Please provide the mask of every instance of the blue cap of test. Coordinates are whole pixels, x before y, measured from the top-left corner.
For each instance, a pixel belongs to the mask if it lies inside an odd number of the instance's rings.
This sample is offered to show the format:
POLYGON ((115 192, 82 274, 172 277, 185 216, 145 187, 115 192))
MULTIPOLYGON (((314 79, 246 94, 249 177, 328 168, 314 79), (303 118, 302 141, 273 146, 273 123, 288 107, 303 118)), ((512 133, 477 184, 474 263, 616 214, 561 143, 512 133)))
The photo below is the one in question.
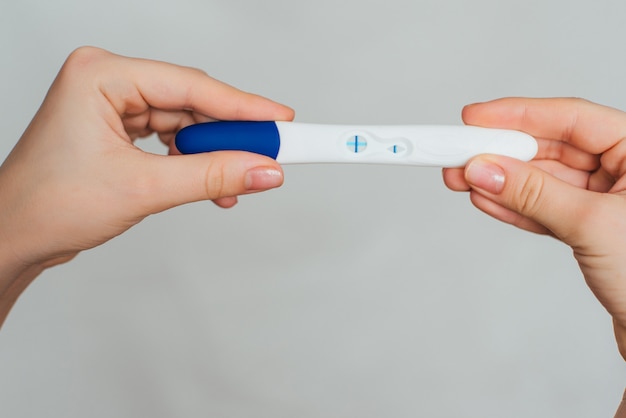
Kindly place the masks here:
POLYGON ((179 151, 184 154, 191 154, 224 150, 245 151, 261 154, 276 159, 280 146, 280 137, 278 129, 274 122, 263 122, 234 121, 216 123, 210 122, 191 125, 180 130, 176 136, 175 143, 179 151))

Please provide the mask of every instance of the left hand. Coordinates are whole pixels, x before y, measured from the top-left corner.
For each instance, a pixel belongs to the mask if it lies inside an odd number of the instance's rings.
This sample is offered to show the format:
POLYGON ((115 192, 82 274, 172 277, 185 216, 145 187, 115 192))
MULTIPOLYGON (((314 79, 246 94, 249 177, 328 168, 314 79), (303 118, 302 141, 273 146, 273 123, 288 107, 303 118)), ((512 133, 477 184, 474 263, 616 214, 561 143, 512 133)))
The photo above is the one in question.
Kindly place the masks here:
POLYGON ((156 132, 172 154, 178 154, 172 139, 179 129, 192 123, 211 119, 232 120, 290 120, 294 117, 291 109, 261 97, 243 92, 220 82, 198 70, 159 62, 122 57, 96 48, 81 48, 70 55, 50 89, 40 109, 23 135, 0 169, 0 253, 0 273, 10 264, 49 266, 69 260, 82 250, 94 247, 120 234, 149 215, 186 203, 201 200, 213 200, 224 208, 235 204, 239 195, 268 189, 282 184, 282 169, 273 159, 241 151, 191 155, 156 155, 144 152, 133 144, 136 139, 156 132))

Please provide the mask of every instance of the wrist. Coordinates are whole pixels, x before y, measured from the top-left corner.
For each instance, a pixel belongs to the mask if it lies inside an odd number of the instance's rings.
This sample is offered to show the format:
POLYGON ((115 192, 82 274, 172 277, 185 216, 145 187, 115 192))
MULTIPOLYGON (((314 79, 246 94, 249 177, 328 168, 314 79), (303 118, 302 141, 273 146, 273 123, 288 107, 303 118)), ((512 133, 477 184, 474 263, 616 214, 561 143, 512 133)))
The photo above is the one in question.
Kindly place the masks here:
POLYGON ((26 289, 45 269, 68 261, 74 257, 76 253, 65 255, 52 256, 42 260, 37 259, 32 252, 27 250, 28 247, 20 247, 18 241, 10 238, 5 235, 0 234, 0 328, 17 300, 26 289))
POLYGON ((613 321, 615 337, 617 342, 618 349, 620 353, 624 360, 626 360, 626 324, 620 323, 614 317, 613 321))
POLYGON ((0 328, 9 312, 19 297, 30 284, 46 267, 43 263, 28 263, 20 252, 19 243, 7 234, 7 228, 0 227, 0 239, 0 328))
POLYGON ((25 266, 20 263, 5 263, 6 257, 0 257, 0 328, 2 326, 11 309, 19 297, 39 274, 46 268, 42 265, 25 266))

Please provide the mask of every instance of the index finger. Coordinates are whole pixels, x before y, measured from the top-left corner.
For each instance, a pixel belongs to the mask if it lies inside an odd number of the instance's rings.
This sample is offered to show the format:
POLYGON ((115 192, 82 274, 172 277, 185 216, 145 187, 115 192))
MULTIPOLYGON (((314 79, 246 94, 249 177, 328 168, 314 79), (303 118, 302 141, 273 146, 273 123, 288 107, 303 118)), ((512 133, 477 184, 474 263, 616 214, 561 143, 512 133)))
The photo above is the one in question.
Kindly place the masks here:
POLYGON ((213 78, 200 70, 159 61, 125 57, 95 48, 81 48, 72 54, 72 61, 82 68, 88 62, 92 64, 93 71, 98 74, 98 82, 100 90, 115 109, 118 114, 127 116, 141 114, 150 108, 172 111, 180 110, 191 111, 219 120, 293 120, 294 111, 288 107, 263 97, 245 92, 213 78))
POLYGON ((540 99, 518 98, 506 98, 489 102, 470 105, 465 107, 462 114, 463 120, 466 124, 487 127, 520 130, 538 138, 563 141, 568 143, 582 150, 595 154, 599 154, 604 152, 626 137, 626 113, 616 109, 576 98, 560 98, 540 99))

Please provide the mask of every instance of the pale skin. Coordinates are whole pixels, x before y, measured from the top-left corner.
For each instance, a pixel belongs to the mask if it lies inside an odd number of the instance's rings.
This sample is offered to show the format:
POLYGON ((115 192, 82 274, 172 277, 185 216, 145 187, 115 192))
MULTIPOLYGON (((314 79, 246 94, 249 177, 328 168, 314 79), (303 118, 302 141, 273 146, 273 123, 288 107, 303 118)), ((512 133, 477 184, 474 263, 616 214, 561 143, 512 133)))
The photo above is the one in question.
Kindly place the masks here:
MULTIPOLYGON (((293 120, 294 113, 290 108, 219 82, 198 70, 159 62, 122 57, 96 48, 80 48, 69 56, 36 115, 0 169, 0 327, 20 294, 45 269, 70 260, 82 251, 93 248, 121 234, 146 217, 186 203, 209 199, 225 209, 237 204, 237 196, 276 188, 283 183, 283 171, 274 160, 250 153, 228 152, 180 156, 172 142, 175 132, 191 123, 210 120, 293 120), (156 132, 169 150, 169 155, 152 155, 137 148, 133 141, 156 132)), ((495 218, 532 232, 550 235, 572 247, 588 285, 613 318, 619 350, 626 359, 626 219, 626 113, 578 99, 527 99, 515 98, 468 106, 462 113, 466 124, 522 130, 538 138, 539 155, 530 163, 489 155, 474 158, 465 168, 443 170, 444 182, 454 191, 469 191, 473 204, 495 218)))
POLYGON ((526 163, 500 156, 486 155, 475 158, 464 168, 443 170, 444 183, 454 191, 469 191, 472 203, 490 216, 528 231, 550 235, 570 246, 589 287, 612 317, 620 354, 626 358, 626 113, 580 99, 536 99, 510 98, 467 106, 463 111, 463 122, 473 125, 521 130, 535 136, 539 143, 539 153, 532 162, 526 163))
POLYGON ((281 168, 273 159, 249 153, 229 152, 180 156, 172 142, 176 131, 191 123, 212 120, 293 120, 292 109, 256 95, 243 92, 218 81, 195 69, 159 62, 122 57, 96 48, 84 47, 71 54, 57 76, 38 112, 0 169, 0 326, 21 293, 46 268, 71 260, 80 252, 97 246, 122 233, 148 216, 188 202, 212 200, 219 206, 227 208, 236 204, 238 195, 267 190, 281 185, 284 177, 281 168), (171 155, 156 155, 144 152, 134 145, 135 139, 157 133, 171 155))

